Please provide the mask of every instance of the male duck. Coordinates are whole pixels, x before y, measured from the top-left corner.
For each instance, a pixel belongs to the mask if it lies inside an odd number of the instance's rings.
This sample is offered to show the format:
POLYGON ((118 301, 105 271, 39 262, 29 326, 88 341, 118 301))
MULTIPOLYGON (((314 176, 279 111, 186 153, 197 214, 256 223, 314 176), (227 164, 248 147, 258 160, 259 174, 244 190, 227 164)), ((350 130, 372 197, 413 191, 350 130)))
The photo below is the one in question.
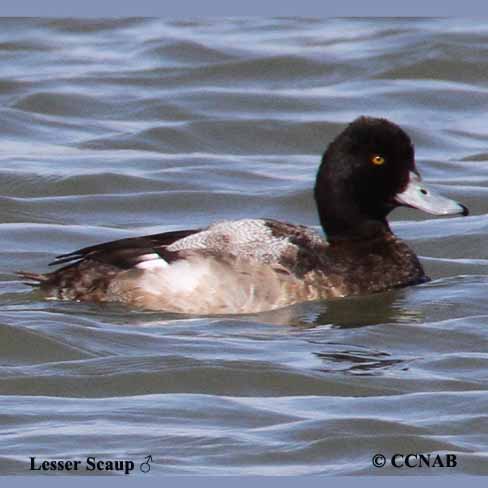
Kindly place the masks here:
POLYGON ((36 283, 46 298, 98 302, 119 302, 147 309, 199 314, 251 313, 274 309, 299 302, 372 293, 424 282, 428 279, 415 253, 390 230, 386 217, 395 207, 403 205, 417 208, 436 215, 468 214, 467 208, 430 190, 422 183, 414 161, 414 149, 409 137, 400 127, 384 119, 361 117, 351 123, 327 148, 318 171, 314 192, 321 224, 327 236, 327 241, 308 227, 264 219, 247 219, 215 223, 205 229, 184 230, 119 240, 88 247, 57 257, 53 264, 66 264, 62 268, 47 274, 19 273, 25 278, 36 283))

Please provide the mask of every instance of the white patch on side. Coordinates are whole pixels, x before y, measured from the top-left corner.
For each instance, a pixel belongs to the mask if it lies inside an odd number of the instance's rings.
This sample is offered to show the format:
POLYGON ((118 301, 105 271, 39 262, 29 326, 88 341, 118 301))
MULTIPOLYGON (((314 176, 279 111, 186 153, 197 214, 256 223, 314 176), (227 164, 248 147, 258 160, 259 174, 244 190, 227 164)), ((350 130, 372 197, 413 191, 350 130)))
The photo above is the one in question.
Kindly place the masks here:
POLYGON ((165 268, 169 266, 167 262, 158 254, 154 253, 150 253, 152 254, 148 254, 140 256, 140 259, 142 259, 142 262, 138 263, 135 267, 139 269, 147 270, 151 271, 165 268))
POLYGON ((139 287, 152 294, 171 293, 190 293, 201 284, 209 272, 209 265, 202 260, 195 261, 179 260, 169 265, 163 267, 150 269, 144 268, 153 272, 144 273, 139 282, 139 287))

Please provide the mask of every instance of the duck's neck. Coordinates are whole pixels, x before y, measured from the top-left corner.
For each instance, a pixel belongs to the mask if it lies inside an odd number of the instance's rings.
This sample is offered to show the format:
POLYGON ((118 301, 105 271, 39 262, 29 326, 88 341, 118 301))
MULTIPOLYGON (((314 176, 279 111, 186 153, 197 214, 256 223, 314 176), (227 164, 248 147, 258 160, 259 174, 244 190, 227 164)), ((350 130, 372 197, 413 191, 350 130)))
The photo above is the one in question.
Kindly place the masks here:
POLYGON ((321 165, 314 190, 314 195, 321 224, 329 242, 346 240, 351 241, 375 239, 386 234, 392 234, 386 219, 391 208, 379 204, 372 198, 358 198, 358 192, 352 184, 347 184, 339 180, 332 185, 330 175, 323 174, 328 168, 321 165))
POLYGON ((385 216, 372 217, 362 212, 360 208, 343 202, 339 205, 335 205, 329 201, 323 203, 317 199, 317 204, 320 222, 329 242, 358 241, 362 241, 375 240, 392 234, 392 233, 385 216))

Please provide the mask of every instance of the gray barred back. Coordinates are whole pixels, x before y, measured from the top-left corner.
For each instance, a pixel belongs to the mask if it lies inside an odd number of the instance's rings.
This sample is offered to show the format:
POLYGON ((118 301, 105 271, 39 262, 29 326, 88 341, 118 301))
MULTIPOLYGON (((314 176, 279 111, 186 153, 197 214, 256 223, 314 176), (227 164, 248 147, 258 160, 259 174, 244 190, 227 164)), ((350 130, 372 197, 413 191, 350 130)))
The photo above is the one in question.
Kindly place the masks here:
POLYGON ((261 219, 242 219, 234 221, 224 221, 213 224, 206 229, 178 240, 167 247, 167 251, 196 250, 206 250, 221 254, 227 254, 255 260, 265 263, 271 263, 280 262, 284 257, 296 252, 298 243, 306 240, 313 246, 324 246, 327 242, 317 233, 306 226, 287 224, 273 220, 261 219))

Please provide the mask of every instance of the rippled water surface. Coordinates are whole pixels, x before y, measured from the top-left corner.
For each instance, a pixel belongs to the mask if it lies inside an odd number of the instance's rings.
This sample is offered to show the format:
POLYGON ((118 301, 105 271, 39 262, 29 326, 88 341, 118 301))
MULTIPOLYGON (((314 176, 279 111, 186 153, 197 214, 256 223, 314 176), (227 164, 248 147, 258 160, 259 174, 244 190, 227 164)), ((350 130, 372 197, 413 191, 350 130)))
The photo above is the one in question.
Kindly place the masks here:
POLYGON ((0 363, 0 474, 29 473, 29 455, 44 459, 122 458, 140 461, 152 454, 152 474, 439 474, 439 470, 401 470, 372 468, 371 455, 417 452, 457 453, 458 466, 443 473, 488 473, 488 264, 486 243, 488 235, 488 22, 449 20, 193 19, 178 22, 137 19, 107 20, 5 20, 0 21, 0 363), (131 310, 123 307, 44 301, 15 278, 15 270, 45 271, 55 255, 101 241, 148 233, 202 226, 219 219, 265 216, 319 227, 311 192, 321 152, 345 124, 361 114, 385 116, 402 125, 415 141, 419 168, 427 180, 443 192, 471 207, 470 217, 437 219, 406 208, 392 213, 392 228, 416 249, 433 280, 427 284, 368 297, 304 304, 255 316, 193 317, 131 310))

